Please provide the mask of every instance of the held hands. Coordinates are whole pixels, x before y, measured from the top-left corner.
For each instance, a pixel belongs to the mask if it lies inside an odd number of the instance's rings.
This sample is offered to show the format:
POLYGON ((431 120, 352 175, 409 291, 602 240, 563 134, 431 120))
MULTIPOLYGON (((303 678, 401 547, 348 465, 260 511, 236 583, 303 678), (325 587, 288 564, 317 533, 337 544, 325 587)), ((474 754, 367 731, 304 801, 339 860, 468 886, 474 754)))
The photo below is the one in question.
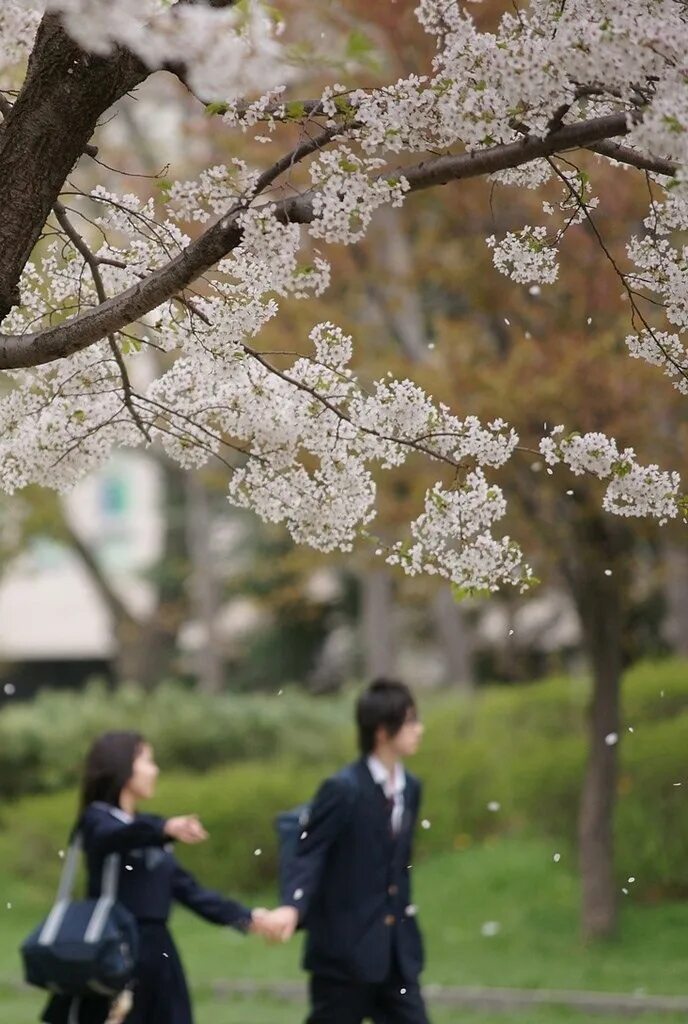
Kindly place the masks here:
POLYGON ((292 906, 283 906, 271 911, 261 908, 255 909, 252 913, 252 923, 250 929, 252 933, 258 934, 270 942, 285 942, 292 938, 298 924, 298 911, 292 906))
MULTIPOLYGON (((286 942, 291 939, 297 927, 299 918, 298 911, 294 907, 286 905, 271 911, 264 908, 257 908, 252 911, 249 931, 253 934, 258 934, 270 942, 286 942)), ((169 818, 165 823, 164 830, 166 836, 186 844, 195 844, 205 841, 209 835, 196 815, 186 815, 169 818)))
POLYGON ((208 834, 199 819, 197 815, 187 815, 170 818, 166 821, 164 830, 166 835, 173 839, 186 844, 196 844, 204 841, 208 838, 208 834))

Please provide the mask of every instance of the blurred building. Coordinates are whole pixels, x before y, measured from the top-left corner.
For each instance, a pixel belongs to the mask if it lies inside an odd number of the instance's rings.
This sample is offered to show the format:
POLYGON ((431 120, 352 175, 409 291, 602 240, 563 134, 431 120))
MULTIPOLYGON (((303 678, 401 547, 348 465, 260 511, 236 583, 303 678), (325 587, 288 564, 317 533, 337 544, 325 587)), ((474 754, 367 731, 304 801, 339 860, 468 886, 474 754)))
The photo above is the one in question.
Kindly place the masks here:
MULTIPOLYGON (((8 668, 3 676, 30 693, 41 685, 71 685, 94 673, 108 675, 115 648, 112 619, 106 603, 94 577, 77 553, 68 546, 37 538, 0 576, 0 662, 8 668)), ((144 575, 159 557, 162 540, 161 493, 158 467, 151 459, 133 452, 117 453, 102 470, 88 476, 65 499, 70 524, 76 535, 87 545, 114 591, 134 613, 146 613, 154 601, 154 589, 144 575)))

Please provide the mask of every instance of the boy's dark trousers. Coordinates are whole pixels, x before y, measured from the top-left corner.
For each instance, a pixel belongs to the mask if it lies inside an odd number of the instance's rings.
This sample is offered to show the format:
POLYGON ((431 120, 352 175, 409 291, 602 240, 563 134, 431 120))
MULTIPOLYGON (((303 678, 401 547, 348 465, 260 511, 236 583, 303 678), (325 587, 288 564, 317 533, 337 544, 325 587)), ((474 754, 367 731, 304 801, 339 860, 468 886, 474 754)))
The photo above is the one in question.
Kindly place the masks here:
POLYGON ((359 1024, 366 1019, 378 1024, 430 1024, 418 982, 406 983, 395 966, 387 980, 381 983, 365 983, 346 981, 324 976, 312 975, 310 979, 310 994, 311 1012, 305 1024, 359 1024))

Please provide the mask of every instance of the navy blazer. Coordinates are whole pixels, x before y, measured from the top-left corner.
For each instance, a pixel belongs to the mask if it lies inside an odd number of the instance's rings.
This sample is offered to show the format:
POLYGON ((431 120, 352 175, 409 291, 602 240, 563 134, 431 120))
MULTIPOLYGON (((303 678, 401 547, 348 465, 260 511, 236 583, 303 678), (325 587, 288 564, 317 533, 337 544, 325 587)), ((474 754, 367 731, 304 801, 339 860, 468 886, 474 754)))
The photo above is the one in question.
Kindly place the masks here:
POLYGON ((298 910, 300 922, 308 932, 303 966, 315 974, 368 983, 382 982, 388 977, 395 961, 405 980, 415 981, 423 968, 423 947, 411 897, 410 874, 413 831, 418 817, 421 794, 421 783, 407 772, 403 818, 399 835, 392 836, 383 788, 374 781, 364 758, 323 782, 312 805, 310 819, 301 837, 289 876, 291 897, 288 902, 298 910))
POLYGON ((165 819, 149 814, 137 814, 132 821, 126 821, 119 810, 100 803, 93 803, 86 808, 79 823, 88 870, 88 896, 97 898, 100 894, 103 862, 110 853, 120 853, 118 888, 118 901, 140 921, 167 922, 173 900, 179 902, 210 922, 231 926, 245 932, 251 921, 251 911, 239 903, 201 886, 192 875, 179 864, 173 854, 171 839, 164 834, 165 819))

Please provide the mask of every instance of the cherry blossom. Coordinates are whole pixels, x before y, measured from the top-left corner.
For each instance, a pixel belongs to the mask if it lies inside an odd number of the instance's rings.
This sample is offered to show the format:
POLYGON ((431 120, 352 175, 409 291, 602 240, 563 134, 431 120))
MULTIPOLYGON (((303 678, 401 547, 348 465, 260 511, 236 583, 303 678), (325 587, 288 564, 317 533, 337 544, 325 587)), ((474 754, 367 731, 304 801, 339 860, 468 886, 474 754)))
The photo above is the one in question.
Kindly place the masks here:
MULTIPOLYGON (((362 537, 373 541, 384 559, 410 573, 438 574, 465 591, 529 585, 533 578, 516 541, 498 533, 508 505, 497 473, 521 453, 517 432, 499 418, 487 424, 437 402, 414 381, 385 375, 371 384, 353 368, 353 351, 366 342, 325 321, 312 328, 308 348, 278 366, 261 349, 261 333, 287 296, 307 301, 326 292, 333 270, 320 246, 357 244, 381 206, 401 207, 419 189, 481 174, 499 188, 541 190, 547 225, 525 225, 487 239, 496 269, 532 291, 556 284, 571 225, 593 220, 602 198, 571 155, 582 146, 619 169, 638 166, 648 173, 648 212, 641 231, 627 239, 628 268, 616 268, 632 313, 628 352, 662 369, 682 393, 688 393, 688 244, 688 93, 685 76, 688 23, 680 0, 536 0, 503 14, 492 31, 479 28, 470 5, 453 0, 420 0, 415 14, 436 45, 431 62, 379 88, 353 88, 333 80, 314 99, 298 99, 299 78, 282 38, 282 22, 258 1, 225 6, 162 0, 7 0, 0 11, 0 71, 3 87, 21 73, 43 10, 60 18, 66 32, 88 53, 111 56, 124 46, 150 70, 171 68, 225 130, 250 133, 263 143, 264 167, 238 160, 198 169, 195 176, 158 183, 146 197, 100 185, 54 205, 45 238, 24 267, 16 303, 2 322, 3 387, 0 391, 0 487, 10 494, 33 481, 64 490, 105 460, 116 446, 159 445, 185 468, 220 458, 228 469, 228 500, 288 529, 295 541, 327 551, 350 548, 362 537), (410 457, 422 457, 438 472, 415 516, 391 541, 374 538, 380 471, 401 465, 410 457), (285 122, 303 127, 296 149, 284 153, 278 127, 285 122)), ((558 427, 537 442, 545 462, 605 481, 604 509, 616 515, 673 519, 684 509, 678 473, 643 462, 603 433, 576 434, 558 427)))

